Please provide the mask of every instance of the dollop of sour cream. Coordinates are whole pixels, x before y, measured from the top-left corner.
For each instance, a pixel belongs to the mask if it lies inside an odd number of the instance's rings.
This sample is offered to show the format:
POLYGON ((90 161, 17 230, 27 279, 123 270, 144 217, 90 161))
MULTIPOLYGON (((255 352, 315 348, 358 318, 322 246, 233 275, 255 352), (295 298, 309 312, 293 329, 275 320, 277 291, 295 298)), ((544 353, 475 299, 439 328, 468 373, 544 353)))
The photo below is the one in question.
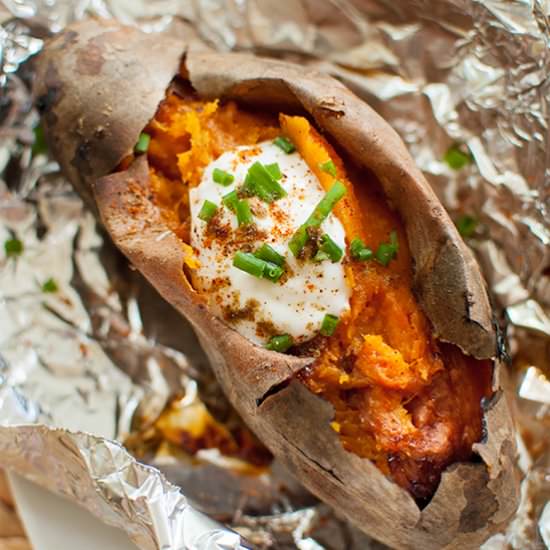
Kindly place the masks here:
MULTIPOLYGON (((206 167, 199 185, 190 190, 191 230, 191 244, 195 250, 200 264, 195 273, 195 283, 209 298, 211 311, 225 320, 244 336, 258 344, 265 344, 274 334, 289 334, 297 344, 318 335, 325 313, 340 317, 349 307, 350 291, 342 263, 329 261, 317 262, 296 259, 288 248, 288 244, 294 233, 308 218, 325 193, 319 181, 298 152, 287 154, 271 142, 263 142, 255 146, 244 146, 225 153, 206 167), (269 204, 256 197, 247 198, 254 217, 254 228, 238 227, 236 215, 222 204, 223 197, 243 184, 249 168, 256 160, 265 165, 277 163, 282 174, 280 183, 288 195, 269 204), (255 251, 265 242, 286 258, 286 275, 277 282, 255 277, 233 266, 233 258, 239 250, 255 251), (219 205, 214 229, 198 216, 205 199, 219 205), (223 186, 212 179, 215 167, 233 175, 235 180, 228 186, 223 186)), ((321 229, 344 250, 345 246, 344 227, 332 212, 323 223, 321 229)))

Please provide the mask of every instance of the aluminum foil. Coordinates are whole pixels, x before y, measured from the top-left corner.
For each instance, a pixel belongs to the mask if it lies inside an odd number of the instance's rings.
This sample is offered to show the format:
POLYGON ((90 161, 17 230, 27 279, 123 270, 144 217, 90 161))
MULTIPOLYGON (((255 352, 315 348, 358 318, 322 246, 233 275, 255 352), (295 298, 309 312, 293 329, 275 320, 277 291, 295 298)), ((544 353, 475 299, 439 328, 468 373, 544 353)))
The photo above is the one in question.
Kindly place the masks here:
POLYGON ((246 548, 245 537, 258 548, 341 549, 383 548, 352 528, 302 490, 277 464, 250 467, 250 457, 222 446, 190 450, 164 429, 167 418, 183 419, 200 414, 225 434, 242 429, 220 392, 189 327, 124 262, 59 173, 33 130, 38 120, 29 96, 33 65, 26 61, 41 49, 44 40, 74 20, 92 16, 114 17, 152 32, 167 30, 198 46, 226 50, 248 50, 307 63, 337 76, 379 111, 400 134, 479 259, 511 348, 510 391, 516 404, 520 469, 524 472, 521 507, 506 530, 485 542, 483 549, 536 549, 550 546, 550 145, 548 133, 550 89, 550 5, 544 0, 457 0, 393 2, 382 0, 191 0, 3 0, 0 4, 0 382, 0 463, 84 506, 107 523, 123 528, 140 548, 246 548))

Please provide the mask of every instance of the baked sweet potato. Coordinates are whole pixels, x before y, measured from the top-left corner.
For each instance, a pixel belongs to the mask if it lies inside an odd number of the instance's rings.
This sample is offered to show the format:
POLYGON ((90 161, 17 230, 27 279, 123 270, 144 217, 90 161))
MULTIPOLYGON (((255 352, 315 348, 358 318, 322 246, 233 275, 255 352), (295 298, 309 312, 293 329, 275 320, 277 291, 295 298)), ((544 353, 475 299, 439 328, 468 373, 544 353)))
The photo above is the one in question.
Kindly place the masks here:
POLYGON ((38 59, 35 96, 50 147, 65 174, 100 217, 116 245, 163 296, 192 323, 232 404, 278 459, 313 492, 365 532, 395 548, 474 548, 506 522, 516 509, 518 497, 513 426, 501 385, 502 371, 487 293, 477 264, 394 130, 362 101, 333 78, 290 64, 238 54, 185 52, 185 45, 169 36, 148 34, 107 21, 91 21, 75 25, 48 43, 38 59), (254 266, 245 268, 246 285, 278 298, 229 304, 224 289, 232 286, 224 262, 240 253, 259 269, 254 279, 254 266), (307 186, 292 196, 294 185, 307 180, 325 198, 294 227, 295 233, 284 233, 297 203, 309 198, 307 186), (216 188, 208 178, 234 191, 236 203, 198 204, 201 189, 216 188), (274 303, 308 287, 295 318, 274 314, 274 303), (321 312, 294 336, 280 331, 315 306, 321 312), (286 257, 261 255, 257 245, 285 241, 286 257), (321 280, 308 279, 297 289, 290 284, 308 270, 321 280), (264 154, 278 162, 258 162, 254 174, 250 163, 264 154), (211 171, 222 156, 230 170, 211 171), (206 268, 221 269, 223 277, 207 276, 206 268), (268 231, 261 231, 263 221, 277 218, 268 231), (303 172, 293 180, 290 160, 303 172), (322 295, 333 282, 334 301, 322 295), (270 142, 277 139, 285 153, 277 153, 270 142), (335 316, 329 313, 335 303, 344 304, 335 316), (341 240, 329 237, 328 222, 341 240))

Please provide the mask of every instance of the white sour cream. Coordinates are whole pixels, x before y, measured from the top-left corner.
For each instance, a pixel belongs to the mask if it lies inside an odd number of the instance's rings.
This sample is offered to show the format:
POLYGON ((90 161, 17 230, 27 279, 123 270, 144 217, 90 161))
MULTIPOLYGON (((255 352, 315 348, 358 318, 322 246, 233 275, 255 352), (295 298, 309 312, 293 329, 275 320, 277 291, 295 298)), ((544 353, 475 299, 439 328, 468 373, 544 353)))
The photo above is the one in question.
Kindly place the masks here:
MULTIPOLYGON (((191 243, 201 264, 195 273, 195 283, 210 298, 210 311, 226 321, 245 337, 258 344, 265 344, 270 334, 290 334, 297 343, 306 341, 318 334, 325 314, 340 316, 349 308, 350 293, 342 263, 302 261, 296 260, 288 248, 288 243, 297 229, 305 222, 325 193, 318 179, 298 153, 287 154, 270 142, 262 142, 256 146, 239 148, 225 153, 205 168, 200 185, 190 190, 190 201, 192 228, 191 243), (236 252, 243 249, 243 242, 238 237, 239 233, 236 215, 222 204, 222 197, 242 185, 250 167, 256 160, 264 164, 277 163, 283 175, 280 183, 288 195, 268 205, 255 196, 248 199, 259 235, 252 235, 245 243, 255 251, 265 242, 285 257, 289 276, 276 283, 255 277, 233 266, 233 258, 236 252), (207 223, 197 217, 205 199, 219 205, 218 226, 222 229, 219 237, 207 230, 207 223), (225 187, 213 181, 214 167, 233 174, 235 178, 230 186, 225 187)), ((331 213, 320 228, 345 250, 345 234, 341 222, 331 213)))

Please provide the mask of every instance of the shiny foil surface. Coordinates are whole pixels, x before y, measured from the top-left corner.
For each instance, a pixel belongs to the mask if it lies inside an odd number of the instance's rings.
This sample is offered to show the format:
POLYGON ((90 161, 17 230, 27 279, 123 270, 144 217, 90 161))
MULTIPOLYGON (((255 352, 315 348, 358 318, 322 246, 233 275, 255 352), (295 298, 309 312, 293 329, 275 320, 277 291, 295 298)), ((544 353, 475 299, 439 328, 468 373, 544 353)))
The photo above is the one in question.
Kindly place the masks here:
POLYGON ((264 450, 242 427, 218 388, 190 327, 131 269, 60 174, 41 141, 30 93, 33 77, 32 56, 40 51, 45 39, 75 20, 96 16, 116 18, 150 32, 169 31, 194 48, 246 50, 310 64, 339 78, 380 112, 400 134, 481 263, 499 320, 510 344, 509 390, 518 423, 519 466, 523 474, 521 506, 506 530, 484 543, 483 549, 537 549, 550 546, 550 138, 548 129, 550 101, 550 4, 545 0, 456 0, 393 2, 374 0, 0 0, 0 464, 82 505, 107 523, 121 527, 139 547, 147 549, 235 549, 248 547, 311 550, 384 548, 352 528, 299 487, 277 464, 268 465, 264 450), (198 425, 209 426, 219 445, 198 444, 188 436, 198 425), (180 426, 191 426, 183 439, 180 426))

